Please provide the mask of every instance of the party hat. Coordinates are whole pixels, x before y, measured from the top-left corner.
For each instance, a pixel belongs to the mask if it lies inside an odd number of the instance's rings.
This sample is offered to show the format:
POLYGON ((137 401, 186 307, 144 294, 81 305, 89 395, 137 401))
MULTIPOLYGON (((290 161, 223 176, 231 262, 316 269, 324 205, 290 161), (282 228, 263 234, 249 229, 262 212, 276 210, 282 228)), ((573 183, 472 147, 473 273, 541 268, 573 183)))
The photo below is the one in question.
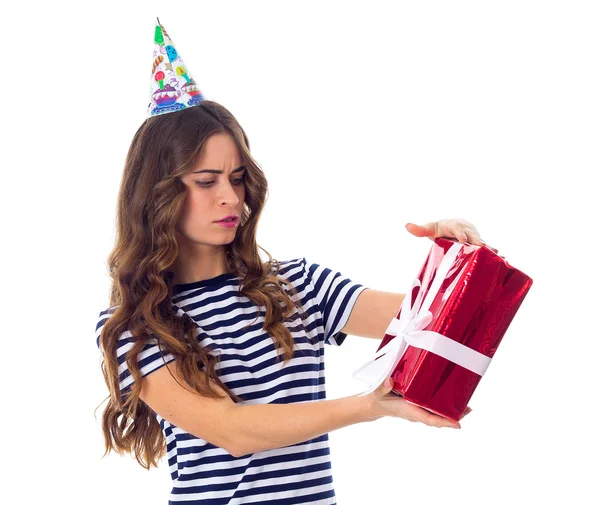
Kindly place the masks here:
POLYGON ((150 84, 150 101, 148 107, 148 117, 176 111, 199 104, 204 98, 187 68, 181 56, 175 48, 172 40, 158 19, 155 30, 152 74, 150 84))

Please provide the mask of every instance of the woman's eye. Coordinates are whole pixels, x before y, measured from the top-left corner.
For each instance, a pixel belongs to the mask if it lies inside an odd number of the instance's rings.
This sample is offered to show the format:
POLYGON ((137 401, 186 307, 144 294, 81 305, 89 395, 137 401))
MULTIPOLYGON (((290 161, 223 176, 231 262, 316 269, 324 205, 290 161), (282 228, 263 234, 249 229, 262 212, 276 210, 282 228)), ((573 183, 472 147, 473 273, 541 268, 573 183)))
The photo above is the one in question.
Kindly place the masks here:
MULTIPOLYGON (((213 181, 201 182, 203 181, 195 181, 196 184, 201 187, 210 187, 213 183, 213 181)), ((239 185, 243 183, 244 178, 240 178, 232 181, 235 185, 239 185)))

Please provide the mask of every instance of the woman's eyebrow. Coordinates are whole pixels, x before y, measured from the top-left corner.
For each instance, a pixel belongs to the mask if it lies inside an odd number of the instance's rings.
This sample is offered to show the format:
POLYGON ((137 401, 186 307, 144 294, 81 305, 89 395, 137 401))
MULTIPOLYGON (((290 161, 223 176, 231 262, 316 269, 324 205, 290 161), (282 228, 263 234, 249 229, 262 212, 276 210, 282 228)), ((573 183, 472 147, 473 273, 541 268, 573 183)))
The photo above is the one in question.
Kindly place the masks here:
MULTIPOLYGON (((204 173, 210 173, 221 174, 224 172, 221 170, 210 169, 207 169, 198 171, 191 172, 195 174, 204 173)), ((245 166, 240 166, 232 171, 232 173, 234 173, 242 171, 245 169, 245 166)))

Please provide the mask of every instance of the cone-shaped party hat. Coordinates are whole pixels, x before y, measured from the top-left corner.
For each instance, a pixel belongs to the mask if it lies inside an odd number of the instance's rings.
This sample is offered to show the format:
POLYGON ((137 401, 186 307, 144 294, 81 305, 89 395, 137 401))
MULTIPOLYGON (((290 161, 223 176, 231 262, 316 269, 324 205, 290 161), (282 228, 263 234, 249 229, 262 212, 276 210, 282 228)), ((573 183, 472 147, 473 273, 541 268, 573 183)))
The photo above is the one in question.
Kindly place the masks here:
POLYGON ((204 98, 187 68, 181 56, 175 48, 172 40, 158 19, 155 30, 152 74, 150 84, 150 101, 148 107, 148 117, 160 114, 178 111, 188 107, 198 105, 204 98))

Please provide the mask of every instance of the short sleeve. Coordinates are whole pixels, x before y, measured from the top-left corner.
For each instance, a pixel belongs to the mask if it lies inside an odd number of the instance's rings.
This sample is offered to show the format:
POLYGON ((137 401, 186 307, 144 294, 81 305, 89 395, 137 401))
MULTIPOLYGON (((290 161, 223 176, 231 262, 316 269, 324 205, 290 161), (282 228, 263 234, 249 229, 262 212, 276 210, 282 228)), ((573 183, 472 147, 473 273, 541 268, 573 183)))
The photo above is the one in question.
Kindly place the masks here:
MULTIPOLYGON (((142 350, 138 353, 137 362, 140 372, 143 377, 160 368, 175 359, 171 353, 166 353, 158 344, 156 338, 150 338, 142 350)), ((123 396, 126 396, 130 391, 133 379, 126 361, 127 352, 134 346, 134 338, 130 331, 126 329, 119 337, 117 345, 118 373, 119 371, 120 390, 123 396)), ((100 333, 106 321, 111 316, 110 309, 100 313, 96 329, 96 340, 97 346, 100 350, 100 333)))
POLYGON ((323 318, 324 332, 324 339, 325 343, 336 346, 341 346, 348 335, 340 330, 347 324, 355 303, 361 292, 367 289, 367 287, 346 277, 341 273, 310 261, 303 257, 302 264, 305 272, 311 285, 323 318))

